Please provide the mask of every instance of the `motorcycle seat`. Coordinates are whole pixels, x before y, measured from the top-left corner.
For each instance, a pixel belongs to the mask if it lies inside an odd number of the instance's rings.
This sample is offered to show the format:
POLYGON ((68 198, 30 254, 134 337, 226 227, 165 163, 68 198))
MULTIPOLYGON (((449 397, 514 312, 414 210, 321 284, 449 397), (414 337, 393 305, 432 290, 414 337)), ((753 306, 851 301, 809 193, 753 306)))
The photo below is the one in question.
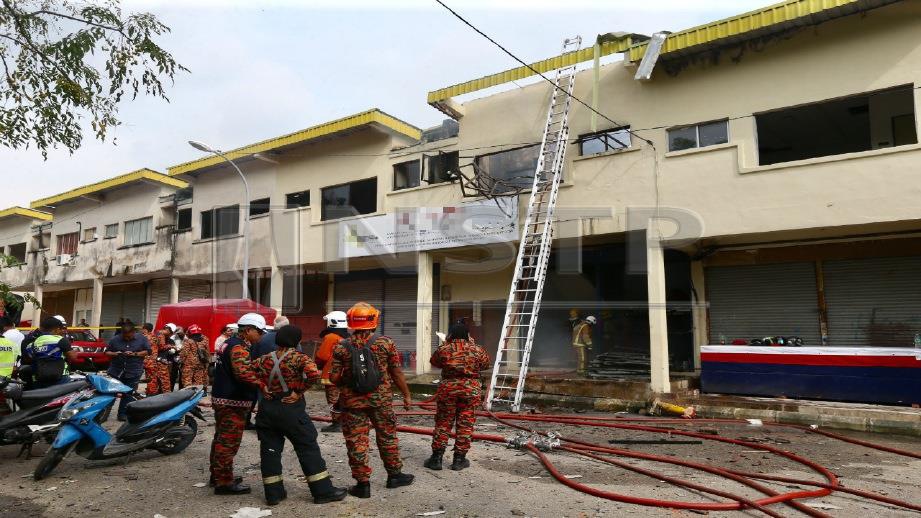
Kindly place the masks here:
POLYGON ((129 403, 126 410, 128 422, 133 424, 140 423, 158 414, 174 407, 186 401, 190 400, 197 394, 197 390, 193 389, 184 389, 179 391, 156 395, 129 403))
POLYGON ((80 390, 86 386, 86 381, 75 381, 51 386, 46 388, 24 391, 21 397, 21 401, 51 400, 80 390))

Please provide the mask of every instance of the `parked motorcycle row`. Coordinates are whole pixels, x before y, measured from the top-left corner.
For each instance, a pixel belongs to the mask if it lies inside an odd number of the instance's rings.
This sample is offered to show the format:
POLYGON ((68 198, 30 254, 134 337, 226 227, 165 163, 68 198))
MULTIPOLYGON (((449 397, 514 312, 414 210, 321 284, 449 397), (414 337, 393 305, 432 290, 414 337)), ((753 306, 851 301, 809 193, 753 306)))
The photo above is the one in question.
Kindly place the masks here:
POLYGON ((166 455, 178 454, 192 444, 197 432, 196 418, 205 420, 197 404, 206 395, 201 387, 188 387, 178 391, 145 398, 135 393, 136 400, 127 406, 127 419, 113 435, 103 428, 113 406, 120 395, 133 393, 131 388, 104 374, 70 375, 70 380, 45 388, 25 391, 21 382, 0 376, 0 389, 14 412, 0 419, 0 446, 21 445, 20 455, 31 452, 32 445, 46 441, 50 446, 35 468, 33 475, 36 481, 48 477, 72 451, 89 460, 106 460, 130 455, 146 449, 154 450, 166 455))

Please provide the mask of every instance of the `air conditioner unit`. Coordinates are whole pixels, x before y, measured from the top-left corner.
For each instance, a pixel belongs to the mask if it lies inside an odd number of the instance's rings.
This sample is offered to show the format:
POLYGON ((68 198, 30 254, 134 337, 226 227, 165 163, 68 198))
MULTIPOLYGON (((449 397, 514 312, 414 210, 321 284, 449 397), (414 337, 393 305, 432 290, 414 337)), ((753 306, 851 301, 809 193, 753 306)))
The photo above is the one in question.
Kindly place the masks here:
POLYGON ((60 266, 64 266, 70 264, 72 257, 70 254, 61 254, 57 256, 57 264, 60 266))

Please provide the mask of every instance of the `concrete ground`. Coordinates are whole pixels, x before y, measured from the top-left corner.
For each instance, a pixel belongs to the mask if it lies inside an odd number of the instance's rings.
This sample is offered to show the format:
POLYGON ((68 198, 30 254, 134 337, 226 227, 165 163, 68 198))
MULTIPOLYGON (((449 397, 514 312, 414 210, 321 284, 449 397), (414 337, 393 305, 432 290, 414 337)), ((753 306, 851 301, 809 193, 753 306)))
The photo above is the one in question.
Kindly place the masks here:
MULTIPOLYGON (((306 515, 412 517, 443 510, 443 517, 488 517, 519 516, 554 517, 614 516, 690 516, 705 514, 625 504, 592 497, 565 487, 550 477, 533 456, 495 444, 476 442, 470 456, 474 466, 462 472, 432 472, 420 466, 430 453, 429 437, 401 433, 401 449, 407 472, 417 475, 413 486, 394 490, 384 488, 384 474, 378 457, 373 458, 372 498, 366 501, 349 497, 343 502, 319 507, 311 503, 305 483, 297 481, 298 466, 289 446, 284 457, 289 499, 272 510, 272 517, 302 517, 306 515)), ((265 507, 260 486, 258 443, 254 432, 247 432, 235 467, 255 489, 250 496, 215 497, 207 487, 195 487, 208 480, 208 454, 214 423, 201 424, 199 437, 185 453, 170 457, 147 451, 124 462, 90 462, 71 454, 50 478, 37 483, 29 477, 38 460, 14 459, 16 447, 0 447, 0 517, 70 517, 82 515, 112 517, 228 517, 242 507, 265 507)), ((719 427, 720 437, 751 438, 809 457, 831 469, 846 486, 871 490, 921 505, 921 461, 856 446, 806 432, 732 425, 719 427)), ((609 491, 661 499, 708 501, 709 497, 672 487, 664 482, 557 451, 550 458, 562 472, 583 483, 609 491)), ((817 476, 789 461, 746 448, 707 441, 699 445, 634 445, 621 447, 715 464, 735 469, 819 480, 817 476)), ((917 514, 844 495, 811 500, 829 516, 908 516, 917 514)), ((336 484, 351 484, 342 436, 338 434, 321 434, 320 443, 336 484)), ((754 493, 734 483, 676 466, 631 460, 636 465, 687 478, 698 483, 754 497, 754 493)), ((613 440, 652 439, 655 434, 608 429, 583 430, 574 427, 542 426, 601 444, 613 440)), ((921 451, 921 439, 845 432, 849 435, 913 451, 921 451)), ((496 423, 480 420, 478 430, 510 436, 513 432, 496 423)), ((326 410, 321 392, 308 394, 312 411, 320 415, 326 410)), ((430 417, 406 417, 400 423, 431 426, 430 417)), ((798 511, 776 505, 771 508, 786 516, 801 515, 798 511)), ((703 423, 686 425, 692 430, 717 428, 703 423)), ((795 490, 789 484, 771 484, 777 491, 795 490)), ((712 515, 742 515, 739 511, 712 515)))

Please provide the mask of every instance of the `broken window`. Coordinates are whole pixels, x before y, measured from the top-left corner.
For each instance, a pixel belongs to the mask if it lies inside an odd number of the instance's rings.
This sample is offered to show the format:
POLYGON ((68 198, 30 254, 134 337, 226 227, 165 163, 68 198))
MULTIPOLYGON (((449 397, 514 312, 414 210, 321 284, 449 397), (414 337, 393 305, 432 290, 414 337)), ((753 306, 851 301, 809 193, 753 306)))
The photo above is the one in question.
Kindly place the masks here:
POLYGON ((578 140, 580 147, 580 155, 584 156, 624 149, 631 147, 631 135, 628 127, 619 128, 580 136, 578 140))
POLYGON ((105 226, 105 230, 104 239, 111 239, 117 237, 118 235, 119 223, 113 224, 108 224, 105 226))
POLYGON ((74 255, 77 253, 78 241, 79 240, 78 233, 74 232, 72 233, 62 234, 57 236, 57 254, 61 255, 65 254, 70 255, 74 255))
POLYGON ((669 152, 695 148, 699 148, 727 143, 728 141, 728 120, 704 123, 688 126, 669 129, 668 132, 669 152))
POLYGON ((124 245, 128 246, 152 243, 153 240, 152 233, 152 217, 147 217, 134 220, 126 221, 124 231, 124 245))
POLYGON ((192 225, 192 209, 190 208, 183 209, 177 210, 176 225, 176 231, 183 231, 191 229, 192 225))
POLYGON ((26 243, 19 243, 19 244, 8 245, 8 255, 13 258, 19 263, 26 263, 26 243))
POLYGON ((430 184, 448 182, 453 180, 459 168, 459 153, 455 150, 454 152, 440 153, 436 155, 426 156, 424 164, 424 173, 425 181, 430 184))
POLYGON ((321 191, 322 200, 321 217, 324 221, 357 215, 374 213, 377 209, 377 178, 365 180, 324 188, 321 191))
POLYGON ((421 160, 414 160, 393 165, 394 176, 393 174, 393 190, 400 190, 419 186, 421 177, 421 160))
POLYGON ((757 131, 760 164, 764 165, 857 152, 917 143, 913 90, 911 85, 888 90, 819 102, 755 115, 757 131))
MULTIPOLYGON (((536 170, 540 149, 540 145, 528 146, 486 155, 482 155, 475 158, 475 162, 478 172, 482 172, 501 182, 497 185, 497 189, 504 183, 507 187, 518 188, 528 188, 532 186, 534 174, 536 170)), ((501 194, 501 192, 495 192, 492 194, 501 194)))
POLYGON ((249 212, 249 216, 251 217, 269 213, 270 209, 270 198, 264 198, 255 200, 250 203, 249 212))
POLYGON ((308 207, 310 206, 310 191, 308 190, 307 190, 286 194, 286 209, 291 209, 295 208, 308 207))
POLYGON ((239 232, 240 205, 233 205, 231 206, 221 207, 201 212, 201 238, 206 239, 218 237, 237 235, 239 232))

